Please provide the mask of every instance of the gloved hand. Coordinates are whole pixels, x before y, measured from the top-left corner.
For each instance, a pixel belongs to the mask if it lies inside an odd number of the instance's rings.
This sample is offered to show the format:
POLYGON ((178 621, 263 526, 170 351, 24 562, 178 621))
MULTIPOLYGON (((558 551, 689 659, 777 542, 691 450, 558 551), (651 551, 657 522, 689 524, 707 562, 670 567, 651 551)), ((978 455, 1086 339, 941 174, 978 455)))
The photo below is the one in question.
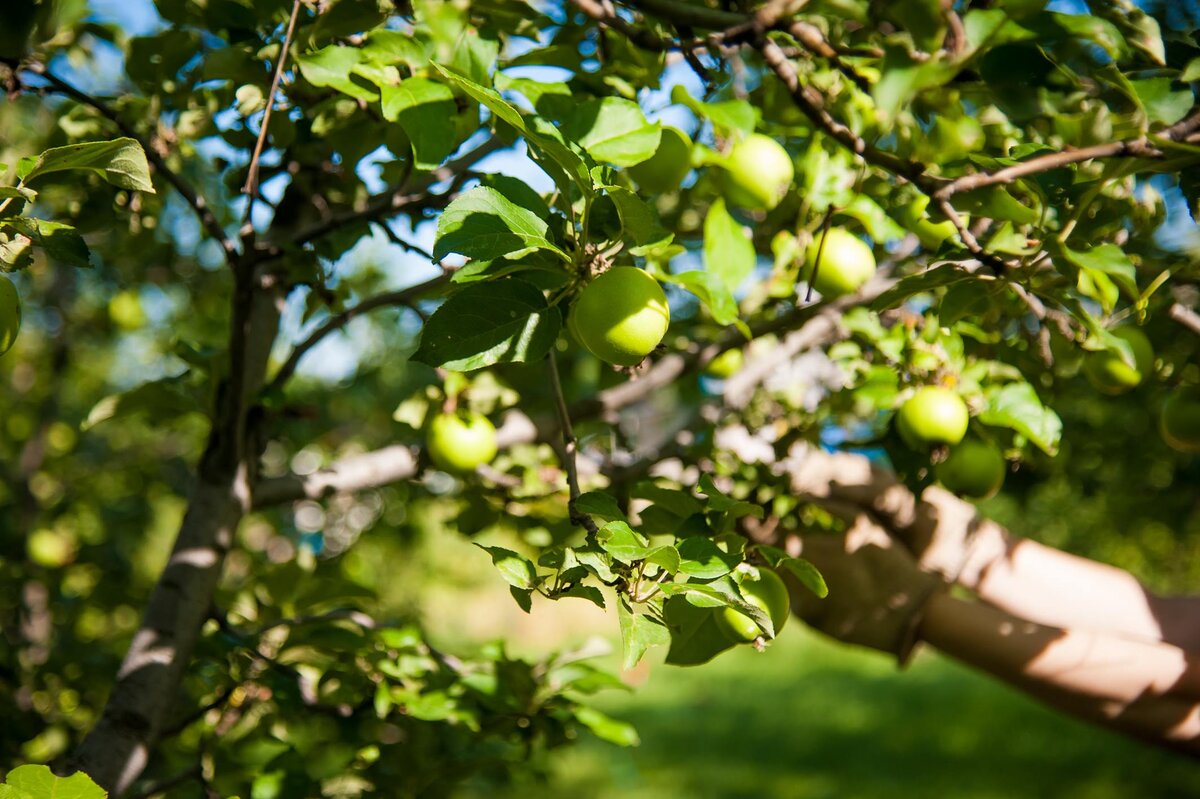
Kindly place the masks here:
POLYGON ((795 613, 816 629, 839 640, 895 654, 901 666, 907 661, 917 641, 917 631, 925 604, 946 585, 940 576, 922 570, 909 552, 866 514, 859 513, 844 534, 814 533, 797 536, 787 542, 789 553, 808 559, 823 574, 829 589, 828 596, 821 600, 785 574, 792 583, 792 602, 795 613))
POLYGON ((848 453, 829 453, 801 444, 793 448, 781 465, 787 472, 794 492, 821 505, 847 521, 866 511, 905 545, 916 558, 922 569, 942 575, 945 579, 974 590, 989 565, 1008 552, 1015 540, 1003 527, 978 514, 974 506, 937 486, 927 487, 919 499, 890 472, 873 464, 865 457, 848 453))

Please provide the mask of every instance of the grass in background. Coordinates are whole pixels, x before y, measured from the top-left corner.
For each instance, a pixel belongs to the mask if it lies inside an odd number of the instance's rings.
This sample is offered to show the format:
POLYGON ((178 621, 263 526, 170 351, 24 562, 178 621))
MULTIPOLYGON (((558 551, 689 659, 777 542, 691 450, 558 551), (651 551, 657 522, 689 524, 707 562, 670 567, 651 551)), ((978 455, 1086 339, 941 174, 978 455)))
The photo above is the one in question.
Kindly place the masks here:
POLYGON ((874 799, 1061 797, 1071 799, 1146 799, 1200 795, 1200 768, 1183 757, 1161 752, 1050 711, 1002 685, 933 653, 921 655, 906 672, 897 672, 889 659, 831 643, 794 627, 763 655, 744 646, 697 670, 655 665, 648 681, 628 695, 607 695, 597 703, 603 710, 636 724, 642 739, 641 747, 624 750, 589 739, 553 758, 549 785, 523 785, 504 798, 567 797, 574 799, 813 799, 820 797, 874 799))

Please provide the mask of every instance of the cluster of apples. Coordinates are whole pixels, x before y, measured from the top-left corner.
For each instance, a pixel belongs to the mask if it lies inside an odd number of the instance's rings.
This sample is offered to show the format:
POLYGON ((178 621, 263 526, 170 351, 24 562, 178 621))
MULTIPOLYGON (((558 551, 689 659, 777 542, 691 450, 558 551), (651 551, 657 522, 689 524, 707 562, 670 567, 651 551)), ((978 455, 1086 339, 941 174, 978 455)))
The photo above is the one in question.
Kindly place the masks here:
POLYGON ((1007 467, 1003 453, 997 445, 981 438, 967 437, 969 422, 969 409, 960 395, 952 389, 941 386, 924 386, 913 393, 899 408, 894 419, 895 428, 903 441, 914 450, 927 452, 936 447, 948 447, 948 455, 935 466, 936 478, 949 490, 970 499, 984 499, 995 495, 1003 484, 1007 467))

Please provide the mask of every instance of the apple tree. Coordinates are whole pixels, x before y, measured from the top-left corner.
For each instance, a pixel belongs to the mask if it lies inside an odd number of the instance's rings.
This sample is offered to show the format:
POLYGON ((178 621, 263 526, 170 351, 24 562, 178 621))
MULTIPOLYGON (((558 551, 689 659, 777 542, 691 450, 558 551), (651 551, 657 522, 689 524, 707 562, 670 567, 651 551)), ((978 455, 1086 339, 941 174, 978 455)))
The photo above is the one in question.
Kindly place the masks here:
MULTIPOLYGON (((529 663, 497 646, 469 656, 439 650, 398 596, 406 581, 439 580, 405 566, 416 534, 487 536, 479 551, 529 614, 547 600, 594 604, 610 612, 627 668, 658 647, 670 664, 699 666, 737 644, 766 649, 787 620, 787 591, 827 592, 820 573, 784 546, 791 531, 838 526, 829 512, 790 493, 787 454, 817 445, 853 449, 889 463, 914 489, 937 481, 1008 516, 1041 522, 1046 541, 1132 565, 1146 578, 1175 586, 1197 576, 1199 530, 1200 236, 1199 20, 1190 6, 1126 2, 967 1, 438 0, 155 0, 136 31, 73 0, 23 0, 4 24, 0 71, 8 98, 0 114, 0 372, 4 374, 0 672, 4 759, 79 769, 112 795, 445 795, 461 780, 502 780, 585 731, 627 745, 636 733, 588 705, 588 695, 620 683, 572 652, 529 663)), ((22 786, 54 776, 22 770, 22 786)))

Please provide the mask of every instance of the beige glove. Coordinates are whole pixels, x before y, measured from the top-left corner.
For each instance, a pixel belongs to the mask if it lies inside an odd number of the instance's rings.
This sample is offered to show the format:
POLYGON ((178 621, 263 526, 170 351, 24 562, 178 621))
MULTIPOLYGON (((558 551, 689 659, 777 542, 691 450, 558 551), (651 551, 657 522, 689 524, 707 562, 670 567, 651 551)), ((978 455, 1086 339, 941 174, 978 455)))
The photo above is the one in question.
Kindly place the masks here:
POLYGON ((828 597, 820 599, 785 575, 792 582, 793 610, 814 628, 841 641, 895 654, 901 666, 907 661, 917 641, 917 633, 925 604, 946 585, 939 576, 921 570, 909 552, 864 513, 859 513, 845 534, 814 533, 796 537, 787 542, 789 552, 809 560, 823 574, 829 589, 828 597))
POLYGON ((866 457, 845 453, 828 453, 803 444, 793 448, 781 465, 789 476, 793 490, 802 497, 814 501, 848 521, 865 511, 898 538, 917 558, 920 567, 973 590, 990 564, 1008 552, 1015 540, 1004 528, 978 514, 975 507, 937 486, 928 486, 919 500, 888 471, 874 465, 866 457))

